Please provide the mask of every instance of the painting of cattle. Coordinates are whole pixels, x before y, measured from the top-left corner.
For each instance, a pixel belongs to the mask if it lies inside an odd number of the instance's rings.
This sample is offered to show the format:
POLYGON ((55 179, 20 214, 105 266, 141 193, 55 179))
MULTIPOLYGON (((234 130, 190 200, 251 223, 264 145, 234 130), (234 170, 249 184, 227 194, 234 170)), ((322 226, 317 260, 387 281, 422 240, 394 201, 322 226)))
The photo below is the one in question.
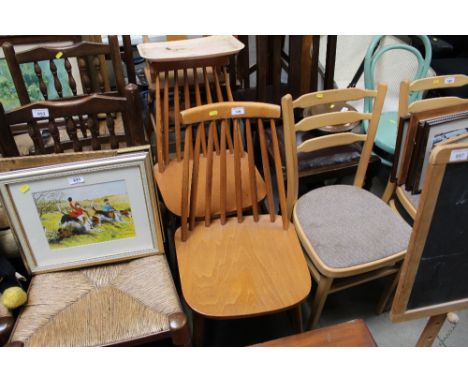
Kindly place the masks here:
POLYGON ((127 238, 136 236, 130 202, 125 182, 124 180, 115 181, 97 184, 76 186, 72 188, 34 192, 32 196, 48 242, 51 249, 55 249, 79 246, 127 238))

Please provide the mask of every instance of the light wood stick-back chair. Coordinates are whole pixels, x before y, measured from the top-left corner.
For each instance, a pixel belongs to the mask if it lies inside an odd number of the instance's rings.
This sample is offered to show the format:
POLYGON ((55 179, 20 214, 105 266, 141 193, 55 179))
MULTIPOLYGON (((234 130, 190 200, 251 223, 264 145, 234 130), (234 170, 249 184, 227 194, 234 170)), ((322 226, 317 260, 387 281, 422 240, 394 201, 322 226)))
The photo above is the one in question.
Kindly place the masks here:
MULTIPOLYGON (((331 90, 307 94, 295 100, 288 94, 282 98, 283 124, 285 130, 287 175, 288 183, 288 211, 292 211, 292 217, 301 242, 305 250, 310 271, 318 286, 317 292, 312 304, 312 313, 309 326, 314 326, 318 323, 327 295, 377 278, 396 274, 407 247, 410 233, 410 228, 399 215, 381 200, 369 192, 362 189, 365 174, 372 149, 386 90, 386 85, 380 84, 376 90, 365 90, 356 88, 331 90), (298 199, 298 179, 297 154, 355 142, 363 142, 362 154, 352 186, 344 185, 325 186, 308 192, 298 199), (294 108, 303 108, 325 103, 357 100, 371 96, 374 100, 374 107, 372 113, 363 113, 348 111, 323 114, 307 117, 295 123, 293 117, 294 108), (297 131, 306 131, 324 126, 356 122, 362 120, 369 121, 368 129, 366 134, 348 133, 341 133, 310 139, 297 146, 295 135, 297 131)), ((393 282, 385 292, 378 309, 382 311, 393 287, 393 282)))
MULTIPOLYGON (((468 85, 468 76, 459 74, 460 75, 449 75, 429 77, 410 82, 407 80, 401 82, 400 87, 400 91, 399 110, 398 115, 400 120, 408 117, 412 113, 467 103, 467 99, 452 96, 421 99, 409 103, 410 95, 415 92, 425 92, 431 90, 462 87, 468 85)), ((387 202, 394 208, 396 199, 413 220, 415 218, 420 198, 419 194, 414 195, 410 192, 406 190, 400 179, 401 174, 396 173, 396 180, 389 179, 383 198, 387 202)))
POLYGON ((280 116, 280 109, 278 105, 250 102, 226 102, 192 108, 181 113, 181 121, 186 125, 183 170, 183 185, 181 226, 174 235, 182 289, 186 301, 195 313, 194 336, 196 344, 201 342, 203 317, 223 319, 247 317, 272 313, 288 309, 295 309, 296 329, 300 330, 300 304, 310 291, 310 277, 294 227, 288 219, 286 199, 279 148, 276 132, 276 121, 280 116), (261 191, 256 178, 253 136, 254 131, 258 137, 267 198, 267 214, 263 214, 256 198, 261 191), (204 199, 204 223, 196 220, 198 183, 206 184, 204 199), (236 216, 228 217, 228 183, 232 177, 235 188, 234 196, 236 216), (206 161, 202 162, 202 130, 199 125, 204 123, 209 125, 206 161), (273 141, 274 163, 272 169, 269 162, 265 133, 270 128, 273 141), (277 215, 274 203, 274 192, 277 188, 281 213, 277 215), (228 168, 227 158, 233 148, 234 164, 232 169, 228 168), (251 215, 243 212, 247 201, 252 207, 251 215), (218 124, 220 128, 218 147, 214 143, 218 124), (228 131, 229 122, 233 125, 231 147, 228 131), (196 135, 194 149, 189 148, 192 135, 196 135), (218 149, 219 161, 213 161, 218 149), (274 176, 277 180, 277 187, 273 184, 274 176), (244 129, 245 143, 242 134, 242 126, 244 129), (243 167, 242 160, 248 162, 243 167), (191 151, 194 160, 190 161, 191 151))

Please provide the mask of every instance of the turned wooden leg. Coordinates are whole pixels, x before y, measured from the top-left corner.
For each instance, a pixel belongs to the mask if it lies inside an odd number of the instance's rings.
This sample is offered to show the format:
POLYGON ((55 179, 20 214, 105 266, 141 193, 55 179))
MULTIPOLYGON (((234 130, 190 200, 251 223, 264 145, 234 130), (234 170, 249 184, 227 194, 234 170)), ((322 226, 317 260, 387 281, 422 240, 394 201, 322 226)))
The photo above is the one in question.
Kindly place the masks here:
POLYGON ((204 337, 205 321, 204 317, 200 315, 195 312, 193 312, 193 342, 194 346, 203 346, 204 341, 204 337))
POLYGON ((311 307, 311 314, 308 325, 309 330, 317 325, 323 309, 326 300, 332 284, 333 280, 332 278, 328 278, 322 275, 318 284, 317 291, 311 307))
POLYGON ((169 324, 172 337, 173 344, 177 346, 191 346, 191 339, 189 327, 186 316, 183 312, 179 312, 173 314, 169 316, 169 324))
POLYGON ((303 329, 303 322, 301 304, 298 304, 298 305, 288 311, 289 317, 290 317, 292 326, 295 333, 302 333, 303 329))

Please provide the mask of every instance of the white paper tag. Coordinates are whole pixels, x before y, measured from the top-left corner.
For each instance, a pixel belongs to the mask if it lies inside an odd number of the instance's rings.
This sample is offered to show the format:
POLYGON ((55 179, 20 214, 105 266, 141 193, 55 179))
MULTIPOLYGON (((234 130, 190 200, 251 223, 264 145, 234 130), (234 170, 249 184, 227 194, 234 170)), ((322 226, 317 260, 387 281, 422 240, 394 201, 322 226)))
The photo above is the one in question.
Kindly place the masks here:
POLYGON ((46 108, 42 109, 32 109, 32 114, 33 118, 42 118, 49 117, 49 110, 46 108))
POLYGON ((455 83, 455 77, 447 77, 446 79, 445 77, 444 83, 447 84, 451 84, 455 83))
POLYGON ((243 107, 234 107, 232 108, 231 109, 231 115, 244 115, 245 113, 245 108, 243 107))
POLYGON ((74 184, 84 183, 84 178, 81 176, 73 176, 68 178, 68 181, 70 185, 76 185, 74 184))
POLYGON ((460 161, 467 160, 468 158, 468 149, 461 149, 457 150, 452 150, 450 157, 450 162, 460 161))
POLYGON ((342 112, 347 111, 349 111, 349 108, 347 107, 343 107, 339 110, 342 112))

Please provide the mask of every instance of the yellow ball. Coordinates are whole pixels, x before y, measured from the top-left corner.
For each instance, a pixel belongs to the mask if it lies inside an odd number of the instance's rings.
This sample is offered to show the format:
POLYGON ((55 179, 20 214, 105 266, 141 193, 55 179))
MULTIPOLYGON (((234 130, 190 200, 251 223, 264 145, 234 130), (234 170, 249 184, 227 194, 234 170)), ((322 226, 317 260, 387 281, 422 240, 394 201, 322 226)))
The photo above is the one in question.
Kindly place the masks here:
POLYGON ((17 308, 27 302, 27 295, 25 291, 19 287, 12 287, 7 289, 6 289, 1 297, 1 300, 4 306, 9 309, 13 309, 17 308))

